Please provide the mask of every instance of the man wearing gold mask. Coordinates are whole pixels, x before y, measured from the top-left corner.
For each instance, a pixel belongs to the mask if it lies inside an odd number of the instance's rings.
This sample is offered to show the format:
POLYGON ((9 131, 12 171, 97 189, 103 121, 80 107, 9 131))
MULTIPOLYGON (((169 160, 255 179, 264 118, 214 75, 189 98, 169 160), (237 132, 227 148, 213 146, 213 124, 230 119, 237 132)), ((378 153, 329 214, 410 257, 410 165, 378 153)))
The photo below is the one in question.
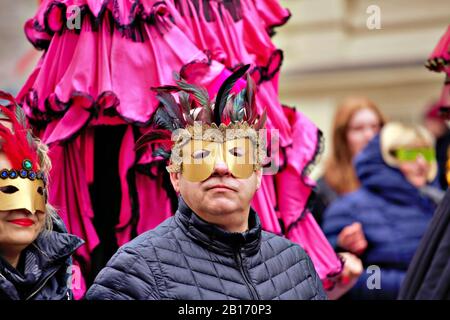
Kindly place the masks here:
POLYGON ((30 133, 26 126, 24 114, 11 95, 0 91, 0 99, 8 100, 12 103, 11 108, 0 106, 0 300, 66 300, 72 298, 72 292, 68 285, 71 274, 67 271, 71 264, 70 256, 84 242, 80 239, 66 233, 64 225, 54 210, 47 202, 47 176, 50 166, 45 147, 36 139, 30 133))
POLYGON ((147 145, 152 145, 154 156, 170 159, 168 168, 172 184, 179 197, 179 206, 175 216, 168 219, 156 228, 141 235, 119 249, 107 265, 99 274, 87 294, 87 299, 266 299, 326 299, 321 283, 310 259, 303 249, 286 239, 261 230, 261 224, 257 214, 249 205, 260 184, 266 152, 263 136, 265 116, 257 116, 251 77, 247 77, 247 87, 237 93, 231 93, 233 86, 246 72, 249 66, 243 66, 230 76, 219 89, 214 104, 210 102, 207 91, 178 78, 176 86, 167 86, 155 89, 162 106, 156 112, 153 120, 156 127, 140 139, 137 148, 147 145), (178 92, 178 102, 172 97, 171 92, 178 92))

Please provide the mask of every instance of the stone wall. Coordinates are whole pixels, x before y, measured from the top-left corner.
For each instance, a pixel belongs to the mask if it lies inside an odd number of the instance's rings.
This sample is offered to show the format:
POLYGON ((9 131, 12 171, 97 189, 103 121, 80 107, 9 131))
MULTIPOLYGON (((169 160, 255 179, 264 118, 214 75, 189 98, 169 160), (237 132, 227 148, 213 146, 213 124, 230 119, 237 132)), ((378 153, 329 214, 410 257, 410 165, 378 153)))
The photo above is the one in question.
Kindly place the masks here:
MULTIPOLYGON (((390 119, 419 124, 424 109, 429 103, 438 98, 445 75, 429 72, 423 64, 450 23, 450 1, 444 0, 282 0, 282 4, 291 10, 292 17, 288 24, 278 30, 274 40, 279 47, 284 50, 285 57, 280 80, 280 95, 283 102, 296 106, 312 119, 323 131, 328 142, 332 118, 336 106, 340 100, 349 95, 364 95, 374 100, 390 119), (367 20, 374 11, 366 11, 373 4, 380 10, 381 29, 368 29, 367 20)), ((317 177, 321 167, 312 174, 317 177)))

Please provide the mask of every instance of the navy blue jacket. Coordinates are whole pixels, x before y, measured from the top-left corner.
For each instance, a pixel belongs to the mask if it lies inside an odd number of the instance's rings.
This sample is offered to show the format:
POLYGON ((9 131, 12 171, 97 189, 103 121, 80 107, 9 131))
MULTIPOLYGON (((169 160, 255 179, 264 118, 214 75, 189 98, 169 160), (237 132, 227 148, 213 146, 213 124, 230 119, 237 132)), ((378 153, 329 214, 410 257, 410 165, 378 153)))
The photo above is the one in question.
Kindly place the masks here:
POLYGON ((43 231, 36 240, 21 253, 21 260, 17 269, 12 267, 10 264, 0 257, 0 300, 67 300, 72 299, 72 292, 68 285, 71 274, 67 270, 72 264, 71 256, 77 248, 83 244, 83 241, 77 237, 67 233, 62 220, 58 219, 58 221, 54 221, 54 231, 43 231))
POLYGON ((356 191, 339 198, 328 208, 324 215, 323 226, 324 232, 331 243, 337 250, 337 236, 344 227, 355 222, 361 222, 369 246, 361 257, 365 268, 373 264, 381 268, 381 290, 368 290, 367 285, 368 277, 371 277, 369 282, 373 284, 374 279, 372 275, 375 271, 364 272, 357 284, 350 294, 351 298, 376 299, 396 299, 402 280, 435 209, 434 203, 406 180, 400 170, 388 166, 382 159, 379 136, 376 136, 356 158, 354 163, 357 175, 361 183, 361 187, 356 191))
POLYGON ((302 248, 288 240, 270 233, 262 231, 260 221, 255 212, 251 210, 249 220, 249 230, 244 233, 229 233, 201 219, 180 198, 179 207, 174 217, 168 219, 156 228, 139 236, 129 243, 120 248, 97 277, 92 287, 88 290, 86 298, 106 300, 125 299, 151 300, 156 299, 217 300, 242 299, 326 299, 321 283, 310 259, 302 248))

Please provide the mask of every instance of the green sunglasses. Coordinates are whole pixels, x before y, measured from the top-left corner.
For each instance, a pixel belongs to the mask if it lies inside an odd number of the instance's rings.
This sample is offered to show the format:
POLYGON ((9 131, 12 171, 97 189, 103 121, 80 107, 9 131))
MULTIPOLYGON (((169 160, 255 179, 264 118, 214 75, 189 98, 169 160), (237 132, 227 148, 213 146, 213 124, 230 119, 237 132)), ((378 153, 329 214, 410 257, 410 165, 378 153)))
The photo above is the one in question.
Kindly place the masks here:
POLYGON ((400 148, 395 150, 394 149, 394 154, 397 159, 402 162, 406 162, 415 161, 420 154, 427 162, 432 162, 436 160, 435 151, 434 149, 430 148, 400 148))

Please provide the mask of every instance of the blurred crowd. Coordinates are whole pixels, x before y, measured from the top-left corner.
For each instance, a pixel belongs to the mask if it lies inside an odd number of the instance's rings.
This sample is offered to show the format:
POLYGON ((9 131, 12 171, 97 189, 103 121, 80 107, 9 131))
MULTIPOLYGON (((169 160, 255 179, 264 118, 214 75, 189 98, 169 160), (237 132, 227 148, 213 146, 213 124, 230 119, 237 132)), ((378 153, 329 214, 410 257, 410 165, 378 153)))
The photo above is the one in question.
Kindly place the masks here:
POLYGON ((348 252, 361 261, 364 270, 353 287, 342 299, 396 299, 412 259, 437 207, 442 200, 450 178, 450 131, 445 120, 439 116, 440 103, 434 103, 424 113, 422 125, 413 125, 397 122, 390 122, 383 114, 374 102, 365 97, 348 97, 337 108, 333 122, 331 147, 328 157, 325 162, 323 175, 317 180, 317 198, 313 213, 336 252, 348 252))

